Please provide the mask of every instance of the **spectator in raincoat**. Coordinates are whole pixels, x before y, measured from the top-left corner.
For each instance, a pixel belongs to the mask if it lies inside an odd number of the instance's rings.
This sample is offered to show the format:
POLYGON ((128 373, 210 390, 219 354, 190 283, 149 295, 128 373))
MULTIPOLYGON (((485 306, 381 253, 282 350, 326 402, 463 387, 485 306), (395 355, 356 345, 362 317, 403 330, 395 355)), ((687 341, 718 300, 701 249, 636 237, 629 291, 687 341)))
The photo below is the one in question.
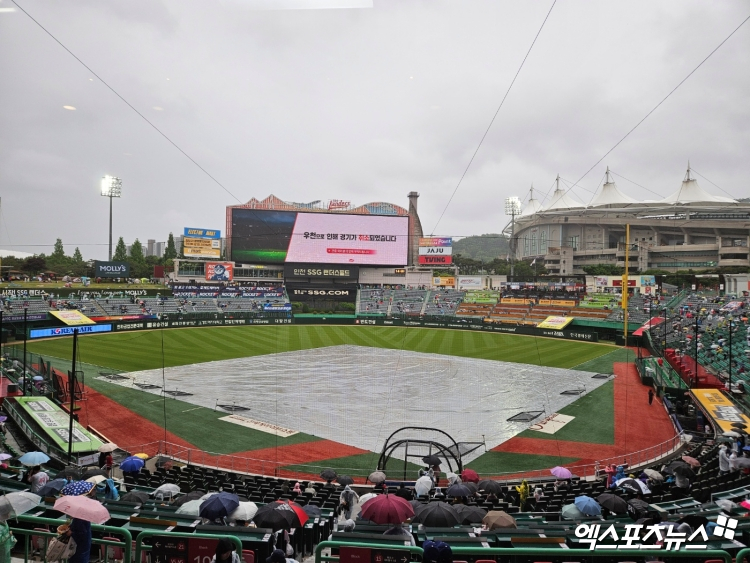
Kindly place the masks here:
POLYGON ((624 470, 624 466, 620 465, 621 466, 617 466, 617 470, 614 476, 613 476, 610 488, 615 488, 616 486, 616 482, 627 477, 624 470))
POLYGON ((7 522, 0 522, 0 563, 11 563, 11 550, 15 544, 16 540, 9 528, 7 522))
POLYGON ((349 485, 346 485, 340 496, 340 501, 341 513, 344 520, 351 520, 352 511, 354 507, 355 501, 359 499, 357 493, 352 490, 349 485))
POLYGON ((521 484, 515 487, 519 495, 519 508, 523 511, 530 492, 530 488, 525 478, 521 484))

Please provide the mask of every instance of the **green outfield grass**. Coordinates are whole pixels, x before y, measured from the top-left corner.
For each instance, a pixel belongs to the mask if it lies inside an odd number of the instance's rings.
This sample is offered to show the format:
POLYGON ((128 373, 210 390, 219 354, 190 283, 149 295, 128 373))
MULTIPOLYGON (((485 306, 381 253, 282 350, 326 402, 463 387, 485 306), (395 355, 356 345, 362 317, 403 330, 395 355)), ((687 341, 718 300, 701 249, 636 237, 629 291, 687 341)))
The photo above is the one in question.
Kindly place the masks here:
MULTIPOLYGON (((422 352, 568 368, 576 367, 586 371, 605 371, 617 359, 606 356, 615 349, 612 345, 578 342, 516 335, 426 328, 283 325, 193 328, 85 336, 79 337, 79 357, 84 362, 123 371, 150 369, 162 367, 162 348, 165 367, 345 344, 422 352), (598 358, 603 360, 587 368, 587 362, 598 358)), ((29 343, 28 349, 35 353, 69 359, 71 352, 71 338, 29 343)))
MULTIPOLYGON (((363 475, 368 472, 373 470, 377 465, 380 454, 374 453, 368 453, 357 455, 325 460, 317 461, 310 465, 291 465, 281 468, 286 470, 317 474, 324 468, 333 468, 340 474, 345 475, 349 471, 358 475, 363 475)), ((394 458, 388 463, 387 472, 391 478, 396 479, 399 475, 403 476, 404 466, 403 461, 394 458)), ((416 480, 418 471, 424 467, 407 461, 406 466, 406 476, 407 480, 416 480)))

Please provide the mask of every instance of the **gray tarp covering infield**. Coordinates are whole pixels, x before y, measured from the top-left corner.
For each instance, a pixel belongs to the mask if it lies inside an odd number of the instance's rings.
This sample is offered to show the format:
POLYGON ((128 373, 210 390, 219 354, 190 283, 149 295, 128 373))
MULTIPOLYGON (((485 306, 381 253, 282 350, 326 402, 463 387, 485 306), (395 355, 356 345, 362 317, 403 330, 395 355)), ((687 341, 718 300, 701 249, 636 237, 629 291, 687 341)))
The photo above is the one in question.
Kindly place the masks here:
MULTIPOLYGON (((395 430, 404 426, 422 426, 443 429, 459 441, 478 442, 484 434, 488 450, 527 428, 530 424, 507 422, 508 418, 522 411, 543 410, 549 416, 580 397, 560 394, 564 390, 585 388, 586 393, 607 382, 593 378, 590 372, 479 359, 350 345, 335 346, 173 367, 165 369, 166 390, 192 393, 179 399, 214 410, 217 403, 245 405, 251 409, 235 414, 373 451, 380 451, 386 438, 395 430)), ((114 383, 130 387, 137 383, 150 383, 160 387, 143 393, 162 394, 162 369, 123 373, 128 379, 114 383)), ((480 448, 470 459, 482 453, 480 448)))

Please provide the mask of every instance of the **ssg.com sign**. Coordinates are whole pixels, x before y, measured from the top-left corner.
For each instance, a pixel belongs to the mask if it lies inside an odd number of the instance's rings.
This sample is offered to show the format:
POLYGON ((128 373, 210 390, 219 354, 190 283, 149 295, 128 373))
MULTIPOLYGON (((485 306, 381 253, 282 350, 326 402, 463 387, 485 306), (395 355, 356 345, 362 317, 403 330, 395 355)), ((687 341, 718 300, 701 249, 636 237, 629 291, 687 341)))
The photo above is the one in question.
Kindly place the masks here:
POLYGON ((95 261, 95 272, 94 277, 109 278, 127 278, 130 274, 130 265, 126 262, 113 262, 95 261))

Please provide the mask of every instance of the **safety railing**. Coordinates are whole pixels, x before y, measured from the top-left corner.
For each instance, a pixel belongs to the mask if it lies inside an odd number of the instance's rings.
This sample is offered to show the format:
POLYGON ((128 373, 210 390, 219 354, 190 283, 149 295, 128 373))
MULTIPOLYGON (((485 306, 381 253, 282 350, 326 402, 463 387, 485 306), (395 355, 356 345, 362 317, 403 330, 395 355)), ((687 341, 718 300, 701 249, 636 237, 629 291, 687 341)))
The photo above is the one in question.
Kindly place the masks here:
MULTIPOLYGON (((732 555, 722 550, 688 550, 630 549, 606 550, 570 549, 558 549, 523 547, 501 548, 450 546, 454 560, 480 559, 485 560, 505 560, 509 557, 540 557, 544 560, 564 556, 566 561, 572 558, 604 558, 611 560, 619 555, 635 557, 640 560, 656 557, 660 559, 676 559, 680 561, 705 561, 711 559, 721 560, 725 563, 732 563, 732 555)), ((343 548, 376 549, 401 552, 416 555, 422 558, 424 552, 420 547, 386 544, 330 541, 325 541, 318 544, 315 551, 315 563, 330 562, 339 562, 339 557, 331 555, 324 555, 323 550, 330 548, 343 548)), ((737 563, 743 563, 744 555, 750 555, 750 549, 742 549, 737 556, 737 563)))
MULTIPOLYGON (((12 525, 10 529, 16 537, 19 543, 22 543, 24 563, 28 562, 35 551, 39 548, 41 560, 46 563, 46 551, 50 540, 59 536, 56 530, 58 526, 65 524, 62 520, 23 515, 17 518, 18 522, 33 525, 35 528, 20 528, 12 525), (41 544, 37 545, 32 545, 32 538, 42 538, 41 544)), ((92 552, 97 545, 122 549, 123 553, 122 562, 131 562, 132 544, 132 536, 129 530, 118 527, 92 524, 92 533, 104 533, 104 538, 93 537, 91 546, 92 552), (121 537, 122 541, 105 538, 116 538, 121 537)), ((104 549, 104 563, 108 562, 109 549, 104 549)))

